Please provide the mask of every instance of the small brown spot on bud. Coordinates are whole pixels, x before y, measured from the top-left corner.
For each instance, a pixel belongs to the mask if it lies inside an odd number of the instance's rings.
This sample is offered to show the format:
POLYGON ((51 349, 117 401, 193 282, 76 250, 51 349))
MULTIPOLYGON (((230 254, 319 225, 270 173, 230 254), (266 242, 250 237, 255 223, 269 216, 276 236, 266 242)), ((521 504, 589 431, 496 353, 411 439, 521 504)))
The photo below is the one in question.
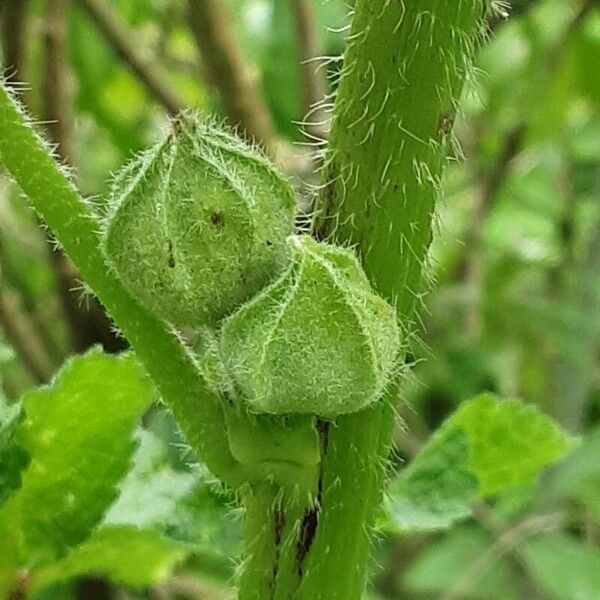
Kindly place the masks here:
POLYGON ((214 211, 211 215, 210 217, 211 223, 214 227, 220 230, 224 228, 225 223, 224 216, 221 212, 217 211, 214 211))
POLYGON ((448 115, 441 115, 439 122, 438 130, 440 137, 444 138, 449 135, 452 129, 454 122, 454 118, 448 115))
POLYGON ((168 264, 169 268, 174 268, 175 266, 175 259, 173 253, 173 248, 172 241, 168 239, 168 264))

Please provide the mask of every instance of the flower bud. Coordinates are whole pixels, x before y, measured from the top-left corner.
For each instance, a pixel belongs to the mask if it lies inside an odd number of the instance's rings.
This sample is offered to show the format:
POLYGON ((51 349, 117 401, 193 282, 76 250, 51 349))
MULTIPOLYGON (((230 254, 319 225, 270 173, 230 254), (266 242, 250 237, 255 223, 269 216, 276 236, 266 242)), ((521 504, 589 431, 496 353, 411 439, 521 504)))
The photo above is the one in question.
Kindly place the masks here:
POLYGON ((278 275, 287 263, 286 239, 293 230, 294 197, 290 186, 260 153, 229 133, 211 124, 185 114, 173 122, 171 131, 156 147, 134 159, 117 178, 104 220, 103 239, 105 255, 125 287, 146 308, 161 318, 180 327, 213 324, 234 310, 278 275))
POLYGON ((326 418, 357 411, 378 400, 393 374, 400 345, 400 337, 395 310, 373 291, 356 257, 349 250, 316 242, 307 236, 297 237, 289 237, 291 260, 288 268, 281 277, 224 321, 221 332, 221 356, 238 394, 253 412, 279 414, 313 414, 326 418))

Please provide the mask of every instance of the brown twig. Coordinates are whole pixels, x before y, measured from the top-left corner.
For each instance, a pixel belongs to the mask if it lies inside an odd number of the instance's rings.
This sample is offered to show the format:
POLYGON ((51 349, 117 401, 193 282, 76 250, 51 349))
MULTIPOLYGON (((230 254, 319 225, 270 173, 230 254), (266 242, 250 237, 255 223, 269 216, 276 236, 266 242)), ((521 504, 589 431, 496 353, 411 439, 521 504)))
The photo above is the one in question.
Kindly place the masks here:
MULTIPOLYGON (((470 245, 472 250, 467 260, 466 278, 477 295, 481 290, 482 270, 480 246, 480 239, 481 229, 486 216, 509 170, 512 159, 519 153, 526 130, 525 123, 521 122, 514 126, 505 138, 503 147, 493 168, 487 173, 478 178, 481 184, 475 194, 472 215, 472 227, 470 245)), ((578 7, 559 38, 547 51, 544 61, 547 66, 548 73, 553 73, 563 51, 566 40, 584 23, 585 19, 592 9, 600 7, 600 0, 583 0, 578 7)), ((466 316, 466 329, 474 335, 478 335, 481 327, 481 316, 478 298, 476 298, 466 316)), ((521 7, 523 13, 530 8, 527 4, 523 3, 521 7)))
POLYGON ((59 362, 63 352, 62 346, 48 326, 48 309, 53 303, 45 299, 43 312, 28 292, 28 287, 22 272, 11 264, 5 248, 5 241, 2 229, 7 226, 10 232, 11 224, 4 223, 4 219, 0 217, 0 267, 3 277, 3 284, 19 294, 23 310, 28 316, 39 337, 39 343, 44 346, 47 353, 59 362))
MULTIPOLYGON (((477 179, 481 182, 475 191, 471 213, 471 228, 469 245, 470 251, 467 258, 465 278, 475 294, 479 295, 482 289, 483 274, 481 248, 481 231, 487 215, 500 189, 510 170, 511 163, 520 150, 525 131, 524 123, 519 123, 505 136, 503 146, 492 168, 477 179)), ((477 296, 472 303, 466 315, 466 330, 475 336, 479 335, 481 328, 481 303, 477 296)))
POLYGON ((54 365, 50 356, 39 340, 36 329, 29 317, 22 309, 19 297, 15 292, 8 289, 0 279, 0 324, 7 339, 15 350, 30 374, 37 383, 47 383, 54 371, 54 365))
POLYGON ((24 58, 26 33, 25 29, 28 0, 10 0, 3 3, 2 12, 2 27, 1 32, 4 66, 7 70, 7 74, 12 81, 21 82, 25 81, 24 68, 25 62, 24 58))
POLYGON ((564 513, 553 513, 541 515, 535 515, 498 534, 496 540, 474 561, 467 568, 442 598, 442 600, 454 600, 466 596, 471 588, 476 585, 491 563, 510 553, 518 552, 520 544, 529 537, 545 532, 556 530, 565 524, 564 513))
POLYGON ((57 144, 57 149, 62 159, 68 162, 72 162, 72 126, 73 120, 71 95, 68 88, 68 74, 69 70, 66 45, 67 39, 67 15, 69 0, 47 0, 45 5, 44 24, 44 49, 43 101, 45 117, 50 138, 57 144))
MULTIPOLYGON (((23 306, 23 300, 17 292, 4 289, 0 301, 1 320, 6 334, 35 380, 39 382, 46 382, 54 369, 51 358, 58 347, 56 343, 34 307, 23 306)), ((8 84, 18 88, 26 79, 25 69, 26 59, 27 19, 28 0, 11 0, 2 6, 2 48, 6 72, 9 77, 8 84)))
POLYGON ((80 4, 84 7, 102 34, 122 60, 128 65, 146 87, 150 93, 171 115, 175 115, 185 108, 185 103, 174 90, 166 77, 152 59, 143 52, 141 44, 136 40, 136 36, 121 20, 110 4, 106 3, 102 0, 79 0, 80 4))
MULTIPOLYGON (((44 114, 50 139, 56 144, 58 153, 65 163, 73 163, 73 138, 72 125, 74 121, 72 99, 69 87, 69 69, 67 47, 67 23, 70 0, 47 0, 44 18, 44 65, 43 102, 44 114)), ((69 330, 73 350, 81 352, 100 341, 107 350, 117 350, 122 346, 112 334, 110 324, 99 304, 93 300, 87 309, 80 304, 78 289, 80 286, 78 273, 67 256, 56 248, 51 248, 51 257, 56 277, 58 290, 64 314, 69 330)))
POLYGON ((222 586, 208 582, 198 578, 186 576, 174 576, 165 583, 155 586, 152 590, 153 595, 156 600, 161 600, 169 598, 182 597, 188 598, 192 600, 232 600, 235 596, 232 590, 222 586))
POLYGON ((326 139, 328 135, 328 115, 323 103, 324 98, 327 94, 328 86, 325 70, 319 66, 318 60, 323 54, 318 33, 318 25, 315 12, 315 5, 313 0, 290 0, 294 16, 299 59, 302 71, 304 93, 305 123, 306 130, 310 137, 318 139, 326 139))
POLYGON ((232 125, 237 126, 245 137, 262 145, 267 152, 273 155, 277 150, 277 142, 269 111, 263 96, 257 71, 247 62, 231 28, 232 19, 225 3, 221 0, 189 0, 191 30, 196 42, 212 84, 218 92, 228 119, 232 125))

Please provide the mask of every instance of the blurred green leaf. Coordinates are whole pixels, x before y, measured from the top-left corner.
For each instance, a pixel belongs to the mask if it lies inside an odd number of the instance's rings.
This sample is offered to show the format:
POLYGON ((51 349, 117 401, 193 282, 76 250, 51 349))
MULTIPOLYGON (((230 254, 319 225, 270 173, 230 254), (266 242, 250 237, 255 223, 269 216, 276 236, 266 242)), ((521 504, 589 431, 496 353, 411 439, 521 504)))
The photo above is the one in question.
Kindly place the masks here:
POLYGON ((427 594, 428 598, 439 598, 451 591, 459 592, 457 598, 471 598, 497 600, 515 600, 519 597, 512 583, 513 576, 506 564, 486 555, 491 543, 489 537, 482 531, 472 527, 456 529, 447 537, 428 547, 411 566, 404 579, 405 588, 414 593, 427 594))
POLYGON ((153 527, 165 530, 176 525, 176 513, 178 505, 193 489, 200 479, 191 473, 174 470, 167 462, 165 443, 156 436, 146 430, 138 430, 136 437, 140 442, 133 460, 133 466, 119 486, 119 496, 106 515, 104 522, 108 524, 123 524, 134 525, 141 528, 153 527))
POLYGON ((2 550, 11 554, 9 539, 15 544, 12 550, 13 557, 26 564, 46 561, 64 554, 68 548, 82 541, 101 518, 116 495, 116 486, 127 470, 133 448, 132 433, 144 408, 148 406, 153 394, 153 387, 132 355, 111 356, 94 349, 85 355, 68 360, 52 386, 37 389, 25 395, 22 402, 25 415, 14 439, 30 456, 30 464, 22 476, 22 487, 5 504, 0 515, 0 528, 8 546, 2 550))
POLYGON ((21 473, 27 464, 28 460, 27 453, 19 446, 14 443, 14 437, 17 426, 21 417, 21 407, 19 402, 12 405, 8 405, 5 399, 0 394, 0 506, 4 503, 12 491, 20 487, 21 481, 21 473))
POLYGON ((133 588, 144 588, 162 581, 168 577, 173 569, 190 551, 185 545, 163 537, 156 532, 140 530, 134 527, 117 526, 100 528, 91 535, 89 539, 74 549, 64 558, 40 570, 35 574, 31 586, 34 593, 49 585, 86 575, 103 576, 118 584, 133 588))
POLYGON ((207 476, 200 467, 189 471, 175 470, 168 460, 167 447, 161 439, 147 431, 139 430, 140 445, 135 455, 133 467, 121 484, 119 497, 108 512, 104 520, 104 526, 129 525, 156 530, 174 539, 188 543, 200 560, 200 567, 204 570, 228 577, 232 575, 231 557, 238 555, 241 538, 241 522, 233 517, 230 505, 232 501, 207 480, 207 476))
POLYGON ((577 499, 593 511, 599 521, 600 519, 600 428, 597 428, 587 434, 580 446, 573 451, 569 457, 554 469, 552 476, 547 483, 544 493, 548 502, 569 498, 577 499))
POLYGON ((596 105, 600 104, 600 80, 597 75, 598 64, 600 64, 600 11, 592 12, 582 28, 578 31, 573 43, 574 47, 575 63, 574 67, 578 76, 578 86, 583 92, 588 94, 590 98, 596 105))
POLYGON ((436 432, 406 469, 402 471, 390 487, 387 509, 391 527, 407 530, 423 530, 444 528, 471 515, 471 505, 475 500, 495 494, 511 487, 532 482, 544 467, 564 457, 574 444, 574 440, 561 430, 546 416, 533 407, 516 400, 502 400, 490 394, 484 394, 464 403, 436 432))
POLYGON ((589 600, 600 598, 600 551, 596 548, 585 545, 572 536, 560 533, 554 533, 541 536, 527 542, 524 547, 524 551, 529 567, 541 586, 552 600, 589 600))

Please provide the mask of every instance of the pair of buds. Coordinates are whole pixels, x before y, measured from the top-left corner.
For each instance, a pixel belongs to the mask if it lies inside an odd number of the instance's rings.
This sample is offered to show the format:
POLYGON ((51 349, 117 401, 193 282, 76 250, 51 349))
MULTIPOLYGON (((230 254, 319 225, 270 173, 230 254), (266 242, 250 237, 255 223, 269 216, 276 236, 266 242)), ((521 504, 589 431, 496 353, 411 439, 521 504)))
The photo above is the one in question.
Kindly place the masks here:
POLYGON ((218 383, 251 412, 274 414, 312 414, 326 418, 359 410, 378 400, 393 374, 400 347, 400 336, 394 309, 374 293, 355 255, 349 250, 293 235, 294 195, 290 185, 263 156, 223 129, 184 115, 168 136, 150 151, 132 161, 117 178, 103 222, 103 241, 106 258, 130 293, 151 312, 178 327, 209 327, 216 331, 216 343, 206 350, 205 363, 217 365, 218 383))

